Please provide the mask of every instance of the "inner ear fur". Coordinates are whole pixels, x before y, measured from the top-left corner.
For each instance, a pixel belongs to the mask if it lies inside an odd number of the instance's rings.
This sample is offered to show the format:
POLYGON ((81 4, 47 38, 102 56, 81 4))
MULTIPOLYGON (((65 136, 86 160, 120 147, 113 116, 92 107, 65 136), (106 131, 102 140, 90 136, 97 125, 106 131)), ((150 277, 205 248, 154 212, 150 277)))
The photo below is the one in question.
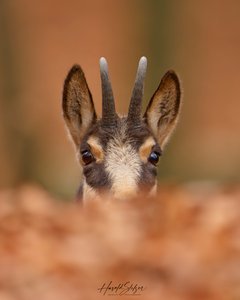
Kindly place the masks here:
POLYGON ((178 77, 174 71, 170 70, 163 77, 157 89, 151 99, 148 105, 145 113, 144 118, 157 139, 162 149, 166 143, 171 135, 176 125, 179 114, 181 98, 180 82, 178 77))
POLYGON ((65 80, 63 92, 62 106, 64 119, 69 131, 72 138, 76 146, 79 146, 82 138, 87 129, 96 119, 96 114, 93 101, 92 96, 87 83, 84 73, 79 65, 74 65, 69 72, 65 80))

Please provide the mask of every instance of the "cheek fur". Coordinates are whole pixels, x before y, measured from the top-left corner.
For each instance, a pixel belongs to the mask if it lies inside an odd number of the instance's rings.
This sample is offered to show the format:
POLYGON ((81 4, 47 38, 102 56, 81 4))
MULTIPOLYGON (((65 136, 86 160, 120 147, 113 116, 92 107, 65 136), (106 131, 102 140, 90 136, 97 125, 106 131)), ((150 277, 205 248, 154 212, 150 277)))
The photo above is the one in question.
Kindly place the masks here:
POLYGON ((111 185, 111 183, 107 174, 105 170, 104 165, 103 163, 93 163, 90 165, 88 165, 83 168, 83 173, 85 177, 86 182, 90 187, 98 189, 110 189, 111 185))
POLYGON ((156 183, 157 177, 157 168, 148 163, 146 164, 142 164, 141 174, 139 184, 140 185, 146 190, 148 191, 152 189, 156 183))

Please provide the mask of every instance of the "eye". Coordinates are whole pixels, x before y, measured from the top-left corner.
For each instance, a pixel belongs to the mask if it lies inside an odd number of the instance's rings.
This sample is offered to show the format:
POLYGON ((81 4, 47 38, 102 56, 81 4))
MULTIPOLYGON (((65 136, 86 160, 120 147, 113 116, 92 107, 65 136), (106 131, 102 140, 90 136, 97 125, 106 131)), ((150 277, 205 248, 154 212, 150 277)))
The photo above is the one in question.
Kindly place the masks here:
POLYGON ((83 151, 81 152, 82 158, 83 163, 86 165, 90 164, 91 162, 95 161, 95 159, 91 152, 88 150, 83 151))
POLYGON ((154 151, 152 152, 151 152, 148 158, 148 160, 151 164, 155 165, 157 164, 159 160, 160 154, 159 152, 154 151))

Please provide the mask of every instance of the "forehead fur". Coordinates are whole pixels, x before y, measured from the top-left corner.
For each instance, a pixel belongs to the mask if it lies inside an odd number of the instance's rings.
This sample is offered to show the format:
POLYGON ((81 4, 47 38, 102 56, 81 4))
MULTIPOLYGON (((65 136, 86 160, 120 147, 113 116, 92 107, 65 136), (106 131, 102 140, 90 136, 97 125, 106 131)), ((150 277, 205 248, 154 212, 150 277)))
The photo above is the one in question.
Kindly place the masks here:
POLYGON ((116 142, 124 144, 126 143, 131 144, 134 149, 138 149, 142 144, 148 137, 152 136, 152 134, 145 122, 142 122, 141 126, 133 126, 129 127, 126 120, 126 117, 119 117, 117 123, 115 127, 111 128, 102 127, 101 120, 97 121, 87 132, 81 143, 81 149, 87 146, 87 141, 91 135, 92 136, 97 137, 99 142, 104 150, 106 150, 110 140, 114 140, 116 142))

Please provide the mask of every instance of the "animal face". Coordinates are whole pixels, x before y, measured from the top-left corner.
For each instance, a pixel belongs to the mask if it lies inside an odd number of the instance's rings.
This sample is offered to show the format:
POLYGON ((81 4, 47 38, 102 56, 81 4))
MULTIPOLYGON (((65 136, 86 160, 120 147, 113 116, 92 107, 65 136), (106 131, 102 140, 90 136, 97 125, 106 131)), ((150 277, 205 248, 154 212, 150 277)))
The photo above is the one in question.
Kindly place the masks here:
POLYGON ((157 164, 164 147, 176 124, 179 113, 180 103, 180 86, 178 76, 172 71, 167 72, 162 79, 155 93, 149 102, 145 114, 141 115, 141 106, 143 94, 143 86, 147 63, 146 58, 142 57, 139 64, 134 87, 129 107, 128 115, 121 117, 116 113, 113 95, 108 73, 107 61, 101 57, 100 64, 102 87, 102 118, 97 118, 91 94, 81 67, 76 65, 72 67, 65 81, 62 101, 63 114, 67 127, 76 147, 77 155, 83 170, 83 181, 81 186, 82 196, 85 199, 98 196, 102 192, 108 192, 115 198, 125 198, 135 195, 141 188, 152 194, 156 189, 157 164))

